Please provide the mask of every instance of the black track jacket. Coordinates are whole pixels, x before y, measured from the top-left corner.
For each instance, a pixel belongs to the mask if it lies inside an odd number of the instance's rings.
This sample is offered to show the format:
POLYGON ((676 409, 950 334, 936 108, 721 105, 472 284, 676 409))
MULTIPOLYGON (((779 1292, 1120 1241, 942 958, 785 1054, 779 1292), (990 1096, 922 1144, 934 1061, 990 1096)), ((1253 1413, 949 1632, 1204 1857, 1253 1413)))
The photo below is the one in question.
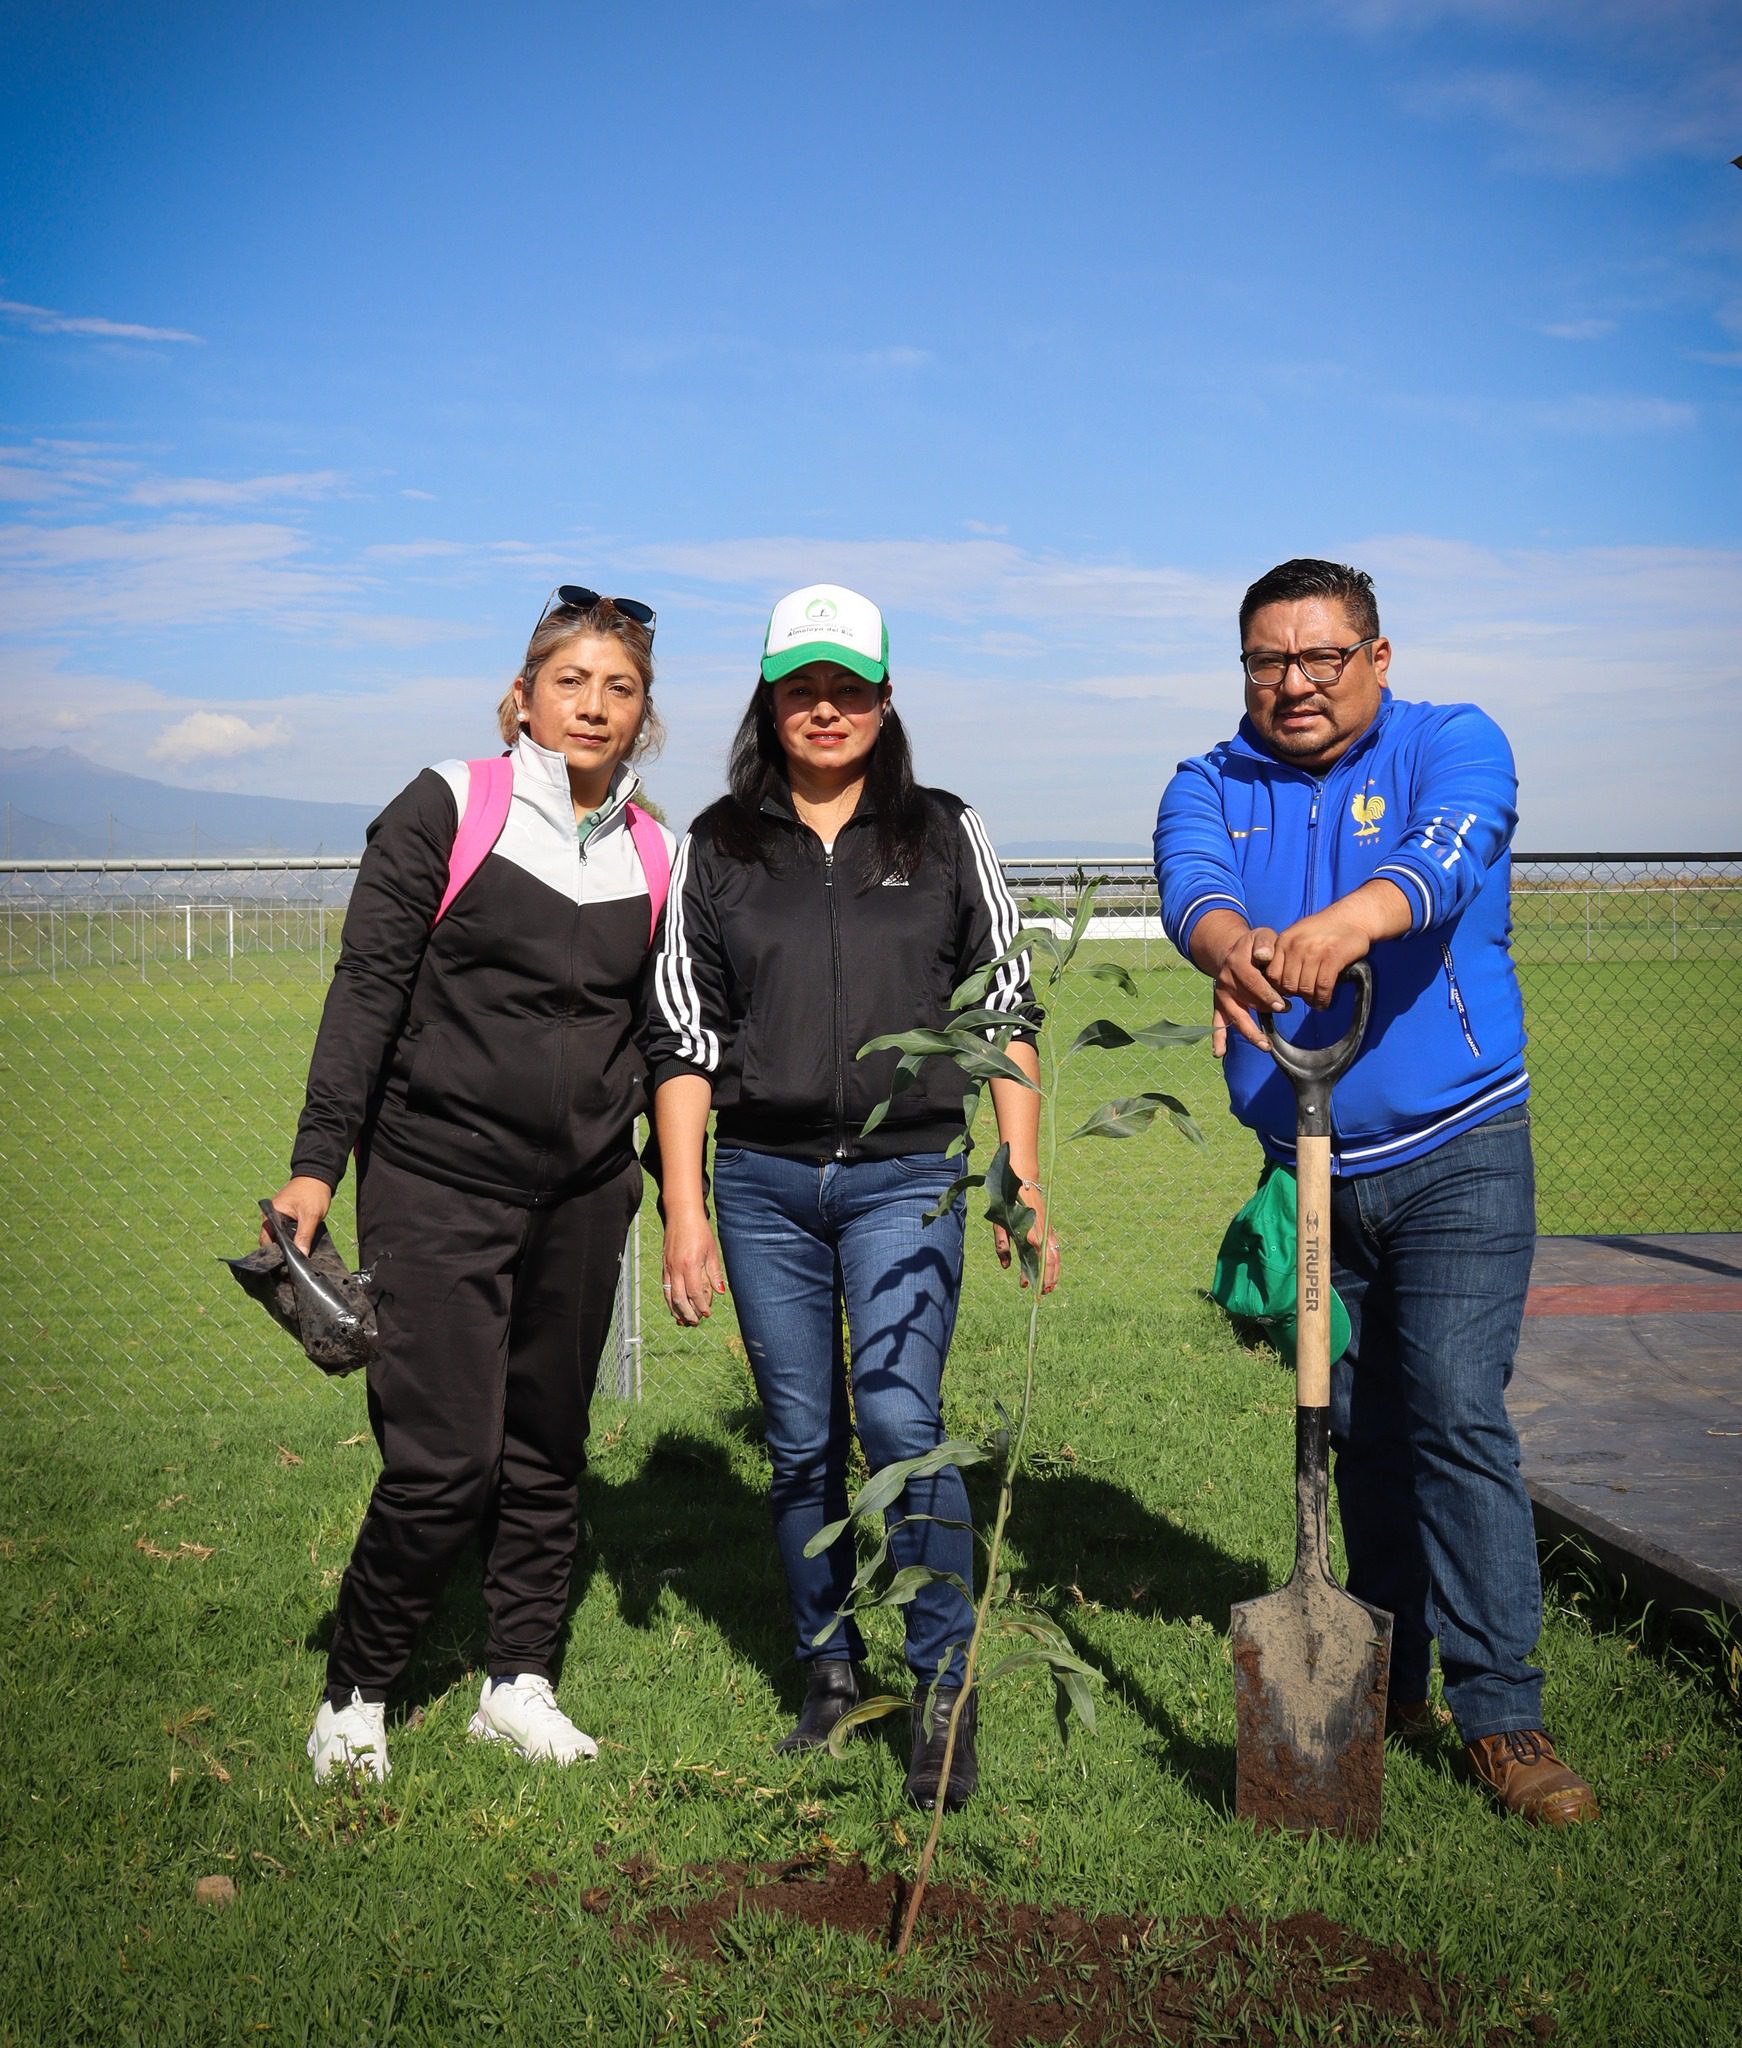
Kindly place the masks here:
MULTIPOLYGON (((946 1023, 953 988, 1009 945, 1021 924, 981 821, 957 796, 929 788, 920 792, 929 814, 926 853, 912 877, 875 882, 876 818, 863 802, 827 854, 818 835, 795 818, 784 792, 763 805, 776 840, 767 864, 733 859, 716 851, 705 813, 679 848, 654 966, 647 1052, 654 1085, 679 1074, 699 1074, 712 1084, 717 1143, 813 1161, 878 1158, 944 1150, 963 1130, 964 1078, 948 1059, 931 1058, 868 1139, 859 1128, 887 1092, 898 1055, 890 1051, 859 1062, 857 1049, 874 1036, 946 1023)), ((1037 1024, 1026 951, 996 971, 985 1004, 1024 1022, 1018 1037, 1031 1042, 1037 1024)))
POLYGON ((623 811, 639 782, 628 768, 618 769, 604 815, 580 848, 563 758, 522 737, 513 749, 513 792, 508 820, 496 845, 432 932, 467 788, 466 764, 452 761, 420 774, 371 825, 313 1055, 291 1169, 337 1185, 355 1143, 431 1180, 531 1207, 599 1185, 632 1158, 632 1122, 646 1104, 639 993, 649 945, 650 898, 623 811))

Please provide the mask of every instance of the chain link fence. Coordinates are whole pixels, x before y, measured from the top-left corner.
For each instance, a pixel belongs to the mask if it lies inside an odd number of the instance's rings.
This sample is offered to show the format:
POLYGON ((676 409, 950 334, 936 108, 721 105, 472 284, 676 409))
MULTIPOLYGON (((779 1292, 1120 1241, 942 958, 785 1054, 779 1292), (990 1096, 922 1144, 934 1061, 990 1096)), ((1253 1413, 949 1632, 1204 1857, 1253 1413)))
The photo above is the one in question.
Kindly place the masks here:
MULTIPOLYGON (((211 1412, 307 1384, 311 1372, 216 1262, 251 1245, 256 1200, 279 1186, 356 860, 0 862, 0 1102, 9 1196, 0 1261, 0 1413, 211 1412)), ((1515 861, 1514 947, 1527 1005, 1542 1229, 1559 1232, 1742 1230, 1742 855, 1592 854, 1515 861)), ((1138 1141, 1065 1146, 1054 1182, 1054 1214, 1068 1241, 1065 1299, 1146 1302, 1203 1286, 1224 1220, 1249 1192, 1258 1168, 1254 1140, 1231 1121, 1213 1056, 1205 1046, 1087 1055, 1067 1069, 1059 1124, 1068 1132, 1102 1099, 1159 1087, 1184 1098, 1204 1132, 1201 1152, 1161 1126, 1138 1141)), ((1006 861, 1017 898, 1047 897, 1069 916, 1089 876, 1102 882, 1086 954, 1125 966, 1139 989, 1135 1002, 1106 980, 1076 979, 1054 994, 1050 1024, 1062 1045, 1096 1014, 1133 1024, 1205 1020, 1206 987, 1162 935, 1153 877, 1143 861, 1006 861)), ((674 1330, 659 1300, 658 1225, 649 1199, 629 1243, 602 1384, 622 1395, 714 1383, 732 1341, 729 1313, 699 1333, 674 1330)), ((970 1293, 1003 1284, 982 1254, 971 1265, 970 1293)), ((332 1219, 341 1244, 354 1243, 347 1187, 332 1219)))

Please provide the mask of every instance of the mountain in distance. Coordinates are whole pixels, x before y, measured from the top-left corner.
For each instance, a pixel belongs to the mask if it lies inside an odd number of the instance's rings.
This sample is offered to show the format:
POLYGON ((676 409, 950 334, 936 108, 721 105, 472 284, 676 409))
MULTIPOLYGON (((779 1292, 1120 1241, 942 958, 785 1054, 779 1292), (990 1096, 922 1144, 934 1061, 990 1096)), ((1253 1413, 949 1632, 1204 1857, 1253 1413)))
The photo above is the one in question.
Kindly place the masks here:
MULTIPOLYGON (((13 859, 169 859, 359 853, 377 806, 266 797, 185 788, 101 766, 68 747, 0 749, 0 852, 13 859)), ((1141 843, 1062 840, 1006 842, 998 850, 1011 859, 1059 861, 1149 857, 1141 843)))
POLYGON ((100 766, 67 747, 0 750, 0 815, 4 820, 4 855, 16 859, 229 857, 357 853, 363 848, 365 830, 379 807, 188 789, 100 766))

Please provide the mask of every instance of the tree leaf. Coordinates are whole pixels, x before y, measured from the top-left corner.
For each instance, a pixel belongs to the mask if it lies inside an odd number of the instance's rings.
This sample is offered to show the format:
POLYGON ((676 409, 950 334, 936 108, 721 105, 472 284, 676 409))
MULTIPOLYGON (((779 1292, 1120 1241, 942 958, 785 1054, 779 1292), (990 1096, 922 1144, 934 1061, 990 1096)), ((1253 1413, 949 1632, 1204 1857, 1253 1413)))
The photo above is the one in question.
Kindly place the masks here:
POLYGON ((923 1213, 921 1220, 923 1224, 938 1220, 952 1208, 955 1202, 967 1189, 984 1184, 984 1174, 966 1174, 955 1178, 934 1204, 923 1213))
POLYGON ((1171 1096, 1163 1096, 1163 1102, 1174 1125, 1182 1135, 1201 1149, 1208 1149, 1201 1129, 1183 1103, 1171 1096))
POLYGON ((860 1136, 869 1135, 887 1116, 896 1098, 917 1080, 923 1055, 909 1054, 902 1055, 892 1075, 888 1094, 873 1110, 861 1126, 860 1136))
POLYGON ((1114 961, 1096 961, 1088 964, 1079 970, 1085 977, 1115 982, 1128 995, 1135 998, 1139 992, 1135 981, 1127 969, 1114 961))
POLYGON ((1210 1026, 1181 1025, 1162 1018, 1152 1025, 1132 1030, 1110 1019, 1095 1019, 1082 1029, 1063 1056, 1067 1060, 1085 1049, 1115 1049, 1135 1044, 1155 1048, 1194 1043, 1210 1035, 1210 1026))
POLYGON ((1092 1694, 1086 1679, 1079 1673, 1068 1669, 1058 1672, 1059 1683, 1074 1710, 1091 1734, 1096 1731, 1096 1712, 1092 1694))
POLYGON ((925 1587, 935 1583, 952 1585, 972 1603, 972 1592, 957 1574, 938 1570, 924 1565, 915 1564, 904 1567, 894 1575, 874 1605, 893 1607, 909 1604, 925 1587))
POLYGON ((1012 1081, 1033 1092, 1040 1093, 1039 1084, 1011 1059, 1007 1053, 978 1038, 972 1036, 952 1047, 952 1056, 960 1069, 970 1075, 981 1080, 1002 1079, 1012 1081))
POLYGON ((957 1044, 948 1030, 914 1028, 904 1032, 882 1035, 862 1045, 854 1056, 859 1061, 877 1052, 893 1050, 919 1058, 934 1055, 953 1055, 957 1044))
POLYGON ((885 1695, 862 1702, 845 1713, 832 1725, 827 1746, 833 1756, 844 1756, 846 1743, 854 1730, 866 1724, 907 1709, 911 1703, 907 1698, 885 1695))
POLYGON ((1143 1046, 1156 1048, 1200 1042, 1211 1035, 1212 1027, 1208 1025, 1178 1024, 1166 1019, 1159 1019, 1153 1024, 1141 1028, 1132 1034, 1134 1042, 1143 1046))
MULTIPOLYGON (((985 1684, 1010 1671, 1046 1666, 1062 1681, 1073 1678, 1086 1689, 1090 1684, 1103 1682, 1101 1673, 1072 1653, 1052 1650, 1037 1643, 1009 1652, 981 1674, 979 1682, 985 1684)), ((1093 1726, 1092 1710, 1089 1719, 1093 1726)))
POLYGON ((1092 1021, 1081 1030, 1063 1055, 1066 1060, 1087 1049, 1116 1049, 1128 1046, 1135 1042, 1133 1033, 1113 1020, 1102 1018, 1092 1021))
POLYGON ((991 979, 998 969, 1031 949, 1031 933, 1021 929, 1007 946, 961 982, 951 993, 951 1009, 981 1003, 989 987, 991 979))
POLYGON ((953 1014, 948 1028, 953 1032, 968 1031, 980 1033, 998 1030, 1012 1032, 1026 1020, 1008 1009, 982 1007, 959 1011, 953 1014))
POLYGON ((1070 950, 1074 952, 1093 914, 1096 899, 1103 884, 1103 878, 1086 879, 1085 870, 1079 869, 1073 879, 1079 890, 1077 908, 1073 918, 1068 942, 1070 950))
MULTIPOLYGON (((875 1514, 893 1503, 911 1479, 929 1477, 950 1464, 961 1468, 987 1462, 988 1452, 970 1441, 950 1439, 910 1459, 895 1461, 880 1469, 866 1484, 851 1504, 851 1516, 875 1514)), ((815 1554, 807 1544, 807 1554, 815 1554)))
POLYGON ((1064 957, 1060 941, 1047 926, 1025 927, 1022 935, 1030 950, 1044 952, 1055 964, 1055 973, 1058 966, 1062 966, 1064 957))
POLYGON ((805 1545, 804 1552, 805 1557, 815 1557, 827 1549, 851 1526, 852 1516, 825 1525, 814 1533, 805 1545))
POLYGON ((1009 1144, 1001 1144, 990 1161, 984 1179, 988 1199, 984 1214, 988 1221, 1005 1230, 1015 1245, 1024 1246, 1029 1232, 1035 1224, 1037 1213, 1022 1197, 1020 1180, 1009 1164, 1009 1144))
POLYGON ((1200 1145, 1204 1144, 1203 1135, 1178 1097, 1156 1091, 1147 1091, 1139 1095, 1115 1099, 1100 1106, 1080 1128, 1068 1135, 1070 1140, 1090 1137, 1127 1138, 1147 1129, 1159 1110, 1165 1109, 1184 1135, 1200 1145))
POLYGON ((999 1420, 999 1425, 991 1441, 991 1450, 1001 1478, 1008 1478, 1010 1469, 1010 1451, 1013 1427, 1009 1414, 1001 1400, 995 1398, 994 1404, 999 1420))
POLYGON ((1011 1652, 980 1672, 977 1683, 981 1686, 989 1686, 1001 1678, 1014 1672, 1046 1663, 1045 1654, 1037 1647, 1030 1647, 1011 1652))

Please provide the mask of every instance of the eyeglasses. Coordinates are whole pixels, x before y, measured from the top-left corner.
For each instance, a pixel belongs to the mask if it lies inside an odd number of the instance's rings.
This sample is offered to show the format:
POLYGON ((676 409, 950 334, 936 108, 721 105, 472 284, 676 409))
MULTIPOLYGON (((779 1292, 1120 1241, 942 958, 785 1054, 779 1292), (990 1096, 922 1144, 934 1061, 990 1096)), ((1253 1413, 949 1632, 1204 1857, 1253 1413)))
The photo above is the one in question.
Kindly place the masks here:
POLYGON ((1298 666, 1305 681, 1317 685, 1329 685, 1339 680, 1349 660, 1361 649, 1373 645, 1380 636, 1375 633, 1345 648, 1313 648, 1294 654, 1263 652, 1241 654, 1241 665, 1248 682, 1257 690, 1280 689, 1291 666, 1298 666))
POLYGON ((605 598, 590 588, 574 585, 560 585, 552 592, 543 609, 534 630, 535 634, 553 610, 560 607, 588 611, 603 602, 609 602, 622 614, 645 627, 651 640, 655 631, 657 614, 653 608, 638 600, 624 597, 605 598))

